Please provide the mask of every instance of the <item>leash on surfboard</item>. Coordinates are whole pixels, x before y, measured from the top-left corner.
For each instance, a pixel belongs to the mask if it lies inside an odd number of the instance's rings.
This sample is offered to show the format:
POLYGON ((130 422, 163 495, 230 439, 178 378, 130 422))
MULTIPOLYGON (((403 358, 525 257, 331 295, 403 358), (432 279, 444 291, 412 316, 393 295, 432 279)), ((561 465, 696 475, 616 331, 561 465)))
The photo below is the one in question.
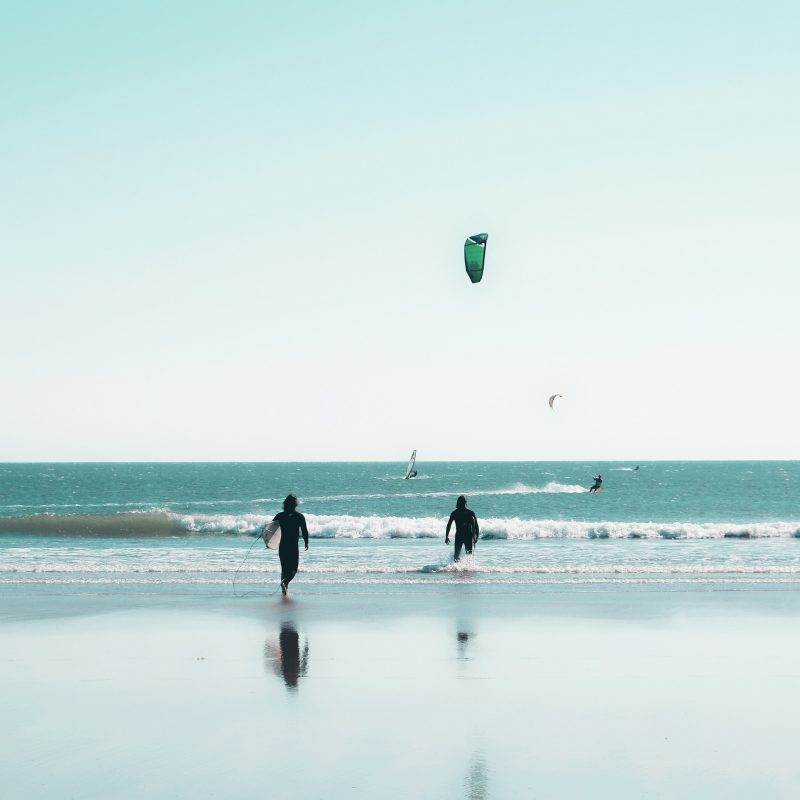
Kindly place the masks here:
POLYGON ((267 526, 264 526, 259 534, 254 540, 248 549, 244 557, 235 572, 232 581, 233 590, 235 597, 240 598, 253 594, 261 596, 270 596, 276 593, 280 590, 280 586, 275 591, 264 594, 255 590, 251 590, 241 593, 237 593, 236 582, 237 578, 240 571, 249 557, 253 548, 258 541, 264 541, 264 531, 267 526))

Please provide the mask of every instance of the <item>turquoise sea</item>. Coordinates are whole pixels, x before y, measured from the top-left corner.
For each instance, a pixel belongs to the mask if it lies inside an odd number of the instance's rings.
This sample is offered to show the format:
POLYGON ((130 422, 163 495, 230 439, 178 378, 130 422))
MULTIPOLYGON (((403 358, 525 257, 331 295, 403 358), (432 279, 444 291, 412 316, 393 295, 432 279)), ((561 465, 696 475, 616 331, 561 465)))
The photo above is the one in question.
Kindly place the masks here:
POLYGON ((417 478, 404 481, 405 463, 174 463, 0 464, 0 584, 207 584, 237 592, 273 586, 278 574, 277 557, 255 538, 264 523, 280 510, 283 497, 290 491, 299 495, 312 537, 310 551, 302 555, 297 591, 302 583, 432 583, 436 582, 513 583, 800 583, 800 462, 419 462, 417 478), (481 539, 472 558, 453 564, 451 548, 444 546, 444 526, 458 494, 465 493, 481 524, 481 539), (604 476, 603 492, 591 495, 587 490, 598 471, 604 476))

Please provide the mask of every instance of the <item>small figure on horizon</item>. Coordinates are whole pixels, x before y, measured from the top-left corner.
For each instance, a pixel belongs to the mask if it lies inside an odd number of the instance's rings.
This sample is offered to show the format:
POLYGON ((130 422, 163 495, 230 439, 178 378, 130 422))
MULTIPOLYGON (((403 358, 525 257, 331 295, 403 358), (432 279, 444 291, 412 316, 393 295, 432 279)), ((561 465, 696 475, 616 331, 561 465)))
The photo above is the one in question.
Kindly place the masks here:
POLYGON ((450 544, 450 531, 452 524, 456 523, 456 531, 454 549, 454 560, 459 561, 462 547, 464 547, 467 554, 472 554, 474 544, 476 543, 479 535, 479 527, 477 518, 474 512, 467 508, 467 498, 463 494, 457 498, 456 508, 450 515, 446 529, 445 543, 450 544))
POLYGON ((298 500, 296 494, 290 493, 283 502, 283 511, 278 513, 273 519, 273 523, 278 523, 281 528, 281 536, 279 548, 279 555, 281 566, 281 588, 283 595, 287 595, 289 582, 295 577, 299 566, 299 538, 302 534, 305 545, 305 551, 308 551, 309 535, 304 515, 296 511, 298 500))
POLYGON ((593 486, 589 490, 590 493, 595 493, 599 492, 602 488, 602 476, 599 474, 593 478, 594 482, 593 486))

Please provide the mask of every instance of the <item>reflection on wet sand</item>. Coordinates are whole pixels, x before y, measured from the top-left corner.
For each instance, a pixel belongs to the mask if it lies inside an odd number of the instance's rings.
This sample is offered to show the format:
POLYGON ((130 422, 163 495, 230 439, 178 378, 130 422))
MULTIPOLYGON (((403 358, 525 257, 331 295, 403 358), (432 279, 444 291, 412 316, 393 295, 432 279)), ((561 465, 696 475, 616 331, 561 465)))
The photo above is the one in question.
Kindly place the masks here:
POLYGON ((468 660, 467 649, 470 639, 475 637, 475 633, 472 629, 472 625, 465 620, 459 620, 457 627, 457 658, 460 660, 468 660))
POLYGON ((301 648, 300 637, 293 623, 283 623, 277 640, 268 640, 265 645, 264 653, 266 662, 276 675, 283 678, 286 686, 290 691, 297 691, 299 678, 307 675, 309 652, 308 640, 304 642, 301 656, 301 648))
POLYGON ((468 767, 468 771, 465 780, 465 797, 469 800, 486 800, 488 797, 488 771, 484 755, 479 749, 473 754, 468 767))

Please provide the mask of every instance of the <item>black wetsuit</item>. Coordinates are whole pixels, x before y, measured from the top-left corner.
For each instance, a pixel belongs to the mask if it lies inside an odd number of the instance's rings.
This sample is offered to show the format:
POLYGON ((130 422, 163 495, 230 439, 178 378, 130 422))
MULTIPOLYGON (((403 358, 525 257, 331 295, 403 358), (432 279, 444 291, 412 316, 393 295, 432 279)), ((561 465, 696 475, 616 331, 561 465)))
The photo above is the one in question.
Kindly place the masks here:
POLYGON ((461 549, 463 546, 466 550, 467 554, 471 554, 473 549, 473 543, 477 539, 479 532, 478 522, 475 513, 467 508, 458 508, 451 513, 447 526, 447 534, 449 534, 450 527, 455 521, 456 527, 455 543, 454 552, 454 560, 459 560, 461 549))
POLYGON ((279 554, 281 565, 281 582, 286 585, 294 578, 298 570, 299 562, 299 537, 302 535, 306 548, 308 544, 308 532, 304 516, 296 511, 284 511, 279 513, 274 517, 273 522, 279 522, 281 529, 281 538, 279 546, 279 554))

